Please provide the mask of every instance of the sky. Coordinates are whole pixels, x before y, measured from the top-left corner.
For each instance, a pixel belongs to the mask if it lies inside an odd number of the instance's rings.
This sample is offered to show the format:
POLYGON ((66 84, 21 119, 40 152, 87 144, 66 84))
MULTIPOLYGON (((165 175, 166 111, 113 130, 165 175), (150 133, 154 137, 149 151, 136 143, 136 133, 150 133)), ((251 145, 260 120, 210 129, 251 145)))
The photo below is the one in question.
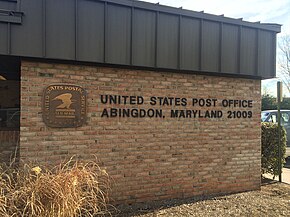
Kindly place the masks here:
MULTIPOLYGON (((271 23, 282 24, 281 33, 278 34, 278 41, 281 36, 286 35, 290 35, 290 0, 141 0, 144 1, 154 3, 158 3, 162 5, 177 7, 182 7, 185 9, 196 11, 203 11, 206 13, 217 15, 222 15, 222 13, 225 17, 236 18, 243 18, 243 20, 252 22, 271 23)), ((265 93, 270 94, 276 96, 276 84, 279 78, 275 79, 270 79, 262 81, 262 94, 265 93)), ((284 87, 283 95, 290 97, 290 93, 284 87)), ((280 76, 278 67, 276 71, 277 76, 280 76)))

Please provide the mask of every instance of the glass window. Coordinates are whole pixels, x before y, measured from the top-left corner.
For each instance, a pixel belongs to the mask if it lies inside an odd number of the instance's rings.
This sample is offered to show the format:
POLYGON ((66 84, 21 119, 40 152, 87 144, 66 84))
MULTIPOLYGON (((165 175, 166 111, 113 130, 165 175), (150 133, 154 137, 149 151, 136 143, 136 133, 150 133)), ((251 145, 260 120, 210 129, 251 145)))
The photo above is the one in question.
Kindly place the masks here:
POLYGON ((19 130, 20 124, 20 62, 19 58, 15 57, 0 56, 0 131, 6 130, 10 131, 11 130, 19 130))
POLYGON ((281 117, 282 123, 284 126, 288 126, 290 123, 290 118, 289 113, 283 112, 281 113, 282 119, 281 117))
POLYGON ((9 130, 12 128, 19 128, 20 116, 20 99, 19 101, 20 95, 20 89, 19 91, 20 82, 16 81, 0 80, 0 129, 3 130, 9 130))
POLYGON ((264 122, 265 122, 268 117, 270 113, 268 112, 262 112, 261 115, 261 121, 264 122))
POLYGON ((277 115, 275 114, 271 114, 269 121, 270 122, 277 123, 277 115))

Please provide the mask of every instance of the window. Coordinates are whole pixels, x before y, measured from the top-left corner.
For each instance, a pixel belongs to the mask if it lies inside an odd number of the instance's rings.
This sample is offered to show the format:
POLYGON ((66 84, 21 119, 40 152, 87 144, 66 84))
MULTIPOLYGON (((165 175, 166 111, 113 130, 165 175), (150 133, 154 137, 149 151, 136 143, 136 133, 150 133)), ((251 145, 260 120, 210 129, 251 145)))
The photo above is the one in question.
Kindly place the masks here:
POLYGON ((265 122, 270 114, 269 112, 262 112, 261 115, 261 121, 264 122, 265 122))
POLYGON ((289 118, 290 119, 289 113, 283 112, 281 114, 282 119, 281 117, 281 121, 282 125, 287 126, 289 126, 290 122, 289 118))
POLYGON ((12 57, 0 56, 0 131, 7 130, 19 130, 20 124, 20 63, 19 58, 12 57))

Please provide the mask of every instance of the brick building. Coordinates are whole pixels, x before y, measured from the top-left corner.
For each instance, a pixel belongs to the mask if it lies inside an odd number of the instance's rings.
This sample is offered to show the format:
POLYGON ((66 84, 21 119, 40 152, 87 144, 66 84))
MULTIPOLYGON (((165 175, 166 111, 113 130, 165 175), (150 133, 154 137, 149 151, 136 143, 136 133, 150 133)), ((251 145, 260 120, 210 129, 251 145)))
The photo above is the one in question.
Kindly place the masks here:
POLYGON ((100 164, 114 180, 112 198, 118 203, 128 203, 222 193, 240 192, 260 188, 261 145, 260 135, 261 79, 275 77, 276 34, 280 31, 280 25, 253 23, 245 21, 131 0, 118 1, 114 0, 64 0, 60 1, 46 0, 0 1, 1 14, 0 19, 0 54, 1 138, 1 161, 7 162, 12 153, 17 152, 21 160, 54 165, 75 154, 84 160, 97 156, 100 164))

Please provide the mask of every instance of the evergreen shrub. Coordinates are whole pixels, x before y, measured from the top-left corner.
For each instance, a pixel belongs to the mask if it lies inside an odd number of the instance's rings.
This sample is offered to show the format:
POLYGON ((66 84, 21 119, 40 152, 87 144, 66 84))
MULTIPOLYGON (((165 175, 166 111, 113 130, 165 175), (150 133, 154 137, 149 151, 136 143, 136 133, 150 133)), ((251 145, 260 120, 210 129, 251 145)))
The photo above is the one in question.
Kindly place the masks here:
MULTIPOLYGON (((268 173, 273 175, 274 176, 280 175, 279 174, 279 162, 278 158, 279 152, 278 146, 279 142, 278 141, 278 126, 277 124, 269 123, 262 123, 261 127, 262 133, 261 143, 262 143, 262 174, 268 173)), ((281 155, 282 167, 285 162, 286 142, 286 132, 284 127, 281 127, 281 155)))

